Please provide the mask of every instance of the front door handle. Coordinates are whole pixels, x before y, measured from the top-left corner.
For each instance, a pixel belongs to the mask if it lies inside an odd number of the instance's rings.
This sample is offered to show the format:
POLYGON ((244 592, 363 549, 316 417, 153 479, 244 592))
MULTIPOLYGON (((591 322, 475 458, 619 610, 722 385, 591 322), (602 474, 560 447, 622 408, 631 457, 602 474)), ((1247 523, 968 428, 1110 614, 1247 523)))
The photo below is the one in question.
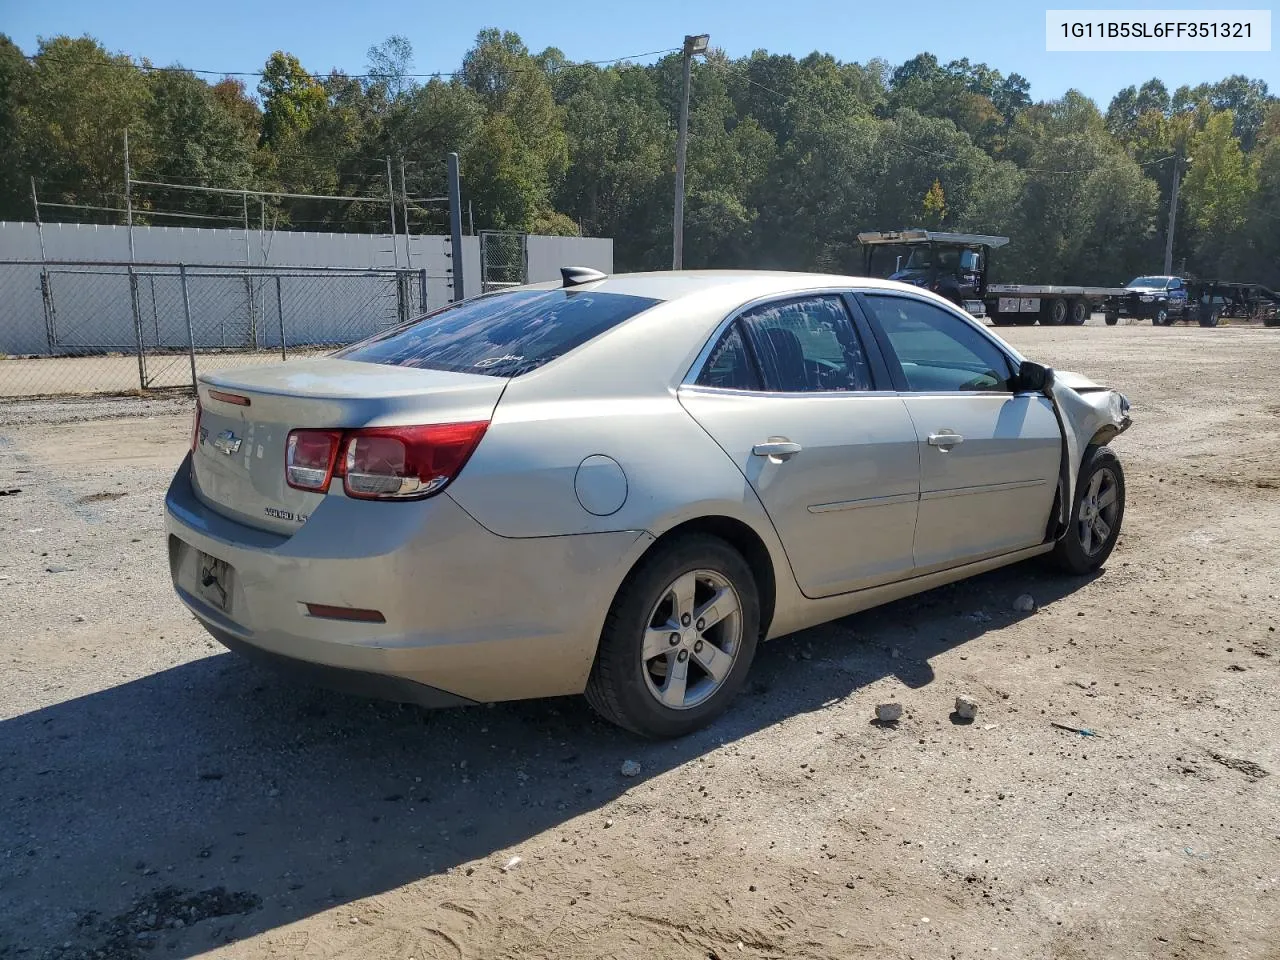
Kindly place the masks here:
POLYGON ((752 455, 784 461, 801 452, 803 446, 794 442, 782 440, 769 440, 771 441, 755 444, 752 449, 752 455))
POLYGON ((964 436, 948 430, 943 430, 936 433, 929 434, 928 443, 933 446, 939 447, 944 452, 964 441, 964 436))

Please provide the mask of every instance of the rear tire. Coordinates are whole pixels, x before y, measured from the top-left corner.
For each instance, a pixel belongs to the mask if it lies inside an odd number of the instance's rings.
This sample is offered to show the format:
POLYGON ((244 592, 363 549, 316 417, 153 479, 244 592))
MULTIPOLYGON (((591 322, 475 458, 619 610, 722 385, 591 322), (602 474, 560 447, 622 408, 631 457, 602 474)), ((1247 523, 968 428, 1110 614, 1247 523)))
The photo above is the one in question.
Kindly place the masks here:
POLYGON ((1105 324, 1109 326, 1116 326, 1119 320, 1119 315, 1116 313, 1105 313, 1104 318, 1105 324))
POLYGON ((695 533, 661 546, 644 558, 619 589, 607 616, 585 694, 592 707, 604 718, 637 734, 654 739, 681 737, 707 724, 728 706, 744 683, 758 644, 760 625, 758 589, 750 567, 735 549, 716 537, 695 533))
POLYGON ((1091 314, 1091 312, 1088 302, 1082 299, 1071 300, 1069 307, 1069 321, 1071 325, 1081 326, 1085 324, 1091 314))
POLYGON ((1061 326, 1067 321, 1069 313, 1067 301, 1059 298, 1055 298, 1042 305, 1040 320, 1042 325, 1055 326, 1061 326))
POLYGON ((1219 325, 1220 313, 1218 309, 1214 308, 1202 308, 1199 312, 1198 321, 1200 326, 1205 327, 1216 327, 1219 325))
POLYGON ((1112 552, 1121 530, 1125 505, 1125 482, 1120 460, 1108 447, 1091 447, 1086 450, 1076 486, 1076 493, 1068 530, 1056 544, 1051 556, 1055 564, 1064 572, 1076 575, 1088 574, 1102 567, 1112 552))

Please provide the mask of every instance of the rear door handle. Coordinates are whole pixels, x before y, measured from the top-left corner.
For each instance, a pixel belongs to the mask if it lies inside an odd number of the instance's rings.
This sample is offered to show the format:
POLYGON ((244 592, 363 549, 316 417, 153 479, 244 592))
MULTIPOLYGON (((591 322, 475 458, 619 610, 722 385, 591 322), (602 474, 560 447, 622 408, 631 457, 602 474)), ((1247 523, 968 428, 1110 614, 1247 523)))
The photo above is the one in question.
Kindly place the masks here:
POLYGON ((756 456, 767 457, 784 461, 801 452, 802 448, 800 444, 791 441, 771 440, 770 441, 756 444, 752 449, 752 454, 756 456))
POLYGON ((939 432, 930 434, 927 441, 930 445, 942 448, 944 452, 951 447, 963 442, 964 438, 962 435, 949 431, 944 430, 939 432))

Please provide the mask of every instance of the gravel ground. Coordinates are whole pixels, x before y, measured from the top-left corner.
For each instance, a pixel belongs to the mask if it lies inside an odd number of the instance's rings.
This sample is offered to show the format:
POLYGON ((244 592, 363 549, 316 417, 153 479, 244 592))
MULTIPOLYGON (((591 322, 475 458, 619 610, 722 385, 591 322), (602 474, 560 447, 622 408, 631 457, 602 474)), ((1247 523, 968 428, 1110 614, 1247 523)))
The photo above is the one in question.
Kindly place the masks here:
POLYGON ((1129 503, 1124 534, 1107 569, 1091 580, 1060 579, 1033 562, 783 639, 762 648, 748 693, 715 727, 675 744, 645 744, 597 721, 577 698, 434 713, 345 698, 282 681, 216 648, 169 593, 160 499, 187 440, 190 416, 183 401, 67 406, 51 424, 0 406, 0 489, 22 488, 0 499, 0 602, 0 958, 493 958, 497 957, 1280 958, 1280 682, 1280 330, 1087 326, 1083 329, 1010 328, 1003 333, 1034 357, 1123 388, 1133 400, 1136 426, 1114 445, 1127 465, 1129 503), (896 727, 871 723, 874 705, 895 699, 906 708, 896 727), (976 721, 956 724, 950 716, 959 693, 977 700, 976 721), (1013 610, 1020 594, 1035 598, 1035 612, 1013 610))

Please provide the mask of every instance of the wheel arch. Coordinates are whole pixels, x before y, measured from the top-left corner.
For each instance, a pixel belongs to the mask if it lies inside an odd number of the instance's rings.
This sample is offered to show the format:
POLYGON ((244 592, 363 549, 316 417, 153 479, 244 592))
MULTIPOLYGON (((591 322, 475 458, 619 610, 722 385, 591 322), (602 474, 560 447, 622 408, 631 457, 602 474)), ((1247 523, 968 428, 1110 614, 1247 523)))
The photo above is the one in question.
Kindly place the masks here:
POLYGON ((748 523, 730 516, 713 514, 688 519, 672 527, 656 537, 634 562, 619 587, 619 592, 628 584, 638 567, 657 550, 664 548, 674 541, 693 534, 703 534, 713 536, 726 542, 743 557, 755 577, 760 607, 760 639, 766 638, 776 610, 777 600, 777 573, 772 555, 764 540, 748 523))
POLYGON ((1108 423, 1099 428, 1088 442, 1081 460, 1082 465, 1091 456, 1094 448, 1107 445, 1122 432, 1116 425, 1108 423))

